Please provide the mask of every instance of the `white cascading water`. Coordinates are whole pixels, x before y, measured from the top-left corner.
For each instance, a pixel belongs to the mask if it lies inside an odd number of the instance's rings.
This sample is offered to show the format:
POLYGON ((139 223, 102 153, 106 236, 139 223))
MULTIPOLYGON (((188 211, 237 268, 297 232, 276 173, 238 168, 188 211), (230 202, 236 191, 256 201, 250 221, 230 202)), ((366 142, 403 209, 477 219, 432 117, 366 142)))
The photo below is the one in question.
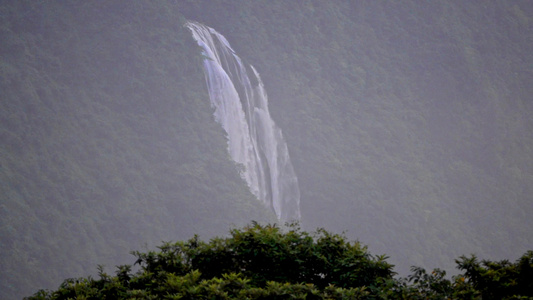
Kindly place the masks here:
POLYGON ((268 99, 262 82, 257 71, 251 66, 246 67, 225 38, 213 29, 197 22, 189 22, 185 25, 191 30, 194 38, 203 49, 205 57, 204 64, 206 79, 211 103, 215 110, 214 115, 217 122, 221 124, 228 136, 228 148, 230 155, 235 162, 244 166, 241 175, 248 185, 251 191, 257 198, 274 211, 279 220, 286 221, 300 220, 300 194, 297 178, 290 160, 288 150, 280 129, 271 118, 268 108, 268 99))

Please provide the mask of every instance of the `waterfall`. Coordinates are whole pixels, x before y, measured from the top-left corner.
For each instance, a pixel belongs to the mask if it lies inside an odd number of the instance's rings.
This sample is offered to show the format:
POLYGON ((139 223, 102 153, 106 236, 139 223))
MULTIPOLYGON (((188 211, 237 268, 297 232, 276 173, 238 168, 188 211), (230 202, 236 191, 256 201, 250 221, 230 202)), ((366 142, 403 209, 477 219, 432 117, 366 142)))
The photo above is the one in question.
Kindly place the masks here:
POLYGON ((299 204, 300 200, 300 194, 297 178, 290 160, 289 153, 280 128, 273 122, 268 109, 268 98, 259 74, 253 66, 244 64, 231 47, 225 37, 211 28, 196 22, 189 22, 185 25, 191 30, 194 38, 203 50, 205 75, 211 103, 214 108, 214 117, 227 133, 229 154, 235 162, 243 166, 241 175, 248 185, 252 193, 263 203, 274 211, 279 220, 285 221, 300 220, 299 204))

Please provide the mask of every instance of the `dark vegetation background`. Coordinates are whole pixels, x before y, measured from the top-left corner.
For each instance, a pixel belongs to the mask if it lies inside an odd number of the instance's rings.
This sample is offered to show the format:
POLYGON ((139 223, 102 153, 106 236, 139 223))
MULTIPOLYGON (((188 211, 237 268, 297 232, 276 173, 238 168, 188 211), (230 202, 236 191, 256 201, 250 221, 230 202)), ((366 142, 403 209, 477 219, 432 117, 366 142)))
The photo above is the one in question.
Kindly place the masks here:
POLYGON ((214 122, 206 89, 199 50, 183 23, 188 19, 202 22, 223 34, 243 59, 257 67, 269 95, 271 113, 284 133, 301 186, 302 227, 311 231, 320 226, 367 244, 372 253, 389 255, 397 273, 405 274, 411 265, 452 270, 456 257, 473 253, 484 259, 515 259, 533 246, 532 194, 533 184, 533 6, 527 1, 432 2, 426 1, 205 1, 162 2, 130 1, 83 2, 1 1, 0 6, 0 268, 0 298, 12 299, 31 294, 40 288, 56 288, 64 278, 95 274, 97 263, 111 267, 134 260, 127 252, 151 248, 163 241, 186 239, 197 233, 204 239, 227 233, 230 226, 240 226, 250 221, 271 222, 275 217, 254 200, 227 153, 224 131, 214 122))

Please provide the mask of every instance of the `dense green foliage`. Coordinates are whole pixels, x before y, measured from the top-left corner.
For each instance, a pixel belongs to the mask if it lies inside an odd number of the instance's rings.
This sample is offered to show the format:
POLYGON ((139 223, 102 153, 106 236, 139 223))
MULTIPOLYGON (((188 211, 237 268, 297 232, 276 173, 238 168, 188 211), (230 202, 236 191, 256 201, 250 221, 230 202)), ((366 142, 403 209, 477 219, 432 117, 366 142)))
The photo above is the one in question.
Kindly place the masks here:
POLYGON ((517 263, 484 261, 482 266, 475 258, 462 257, 457 266, 466 273, 454 277, 453 282, 444 277, 445 272, 437 269, 428 275, 423 268, 413 268, 413 274, 406 279, 393 279, 392 265, 387 263, 384 256, 373 257, 359 242, 350 243, 342 236, 332 234, 322 229, 313 236, 301 231, 293 224, 285 234, 276 226, 255 224, 241 229, 233 229, 228 238, 214 238, 208 244, 195 237, 186 242, 166 243, 159 247, 160 251, 134 252, 141 269, 133 274, 129 265, 119 266, 114 277, 100 270, 99 279, 86 278, 68 279, 55 291, 40 291, 28 299, 273 299, 479 299, 519 299, 523 297, 533 297, 533 286, 531 279, 533 268, 533 252, 528 252, 517 263))
MULTIPOLYGON (((183 23, 187 18, 207 24, 226 36, 237 53, 259 70, 268 93, 273 117, 283 130, 302 191, 302 228, 324 228, 367 243, 370 250, 389 255, 399 274, 408 274, 410 265, 453 271, 453 259, 469 252, 493 261, 518 256, 531 248, 533 221, 531 199, 533 192, 533 71, 533 8, 527 0, 507 1, 323 1, 317 0, 287 1, 211 0, 78 2, 10 0, 0 2, 0 268, 0 299, 17 299, 38 289, 56 287, 64 278, 87 276, 96 264, 112 265, 127 263, 126 252, 198 233, 203 239, 226 233, 231 224, 242 225, 253 219, 272 222, 274 217, 254 200, 227 154, 223 130, 214 122, 206 89, 199 50, 183 23)), ((419 274, 438 281, 434 274, 419 274)))

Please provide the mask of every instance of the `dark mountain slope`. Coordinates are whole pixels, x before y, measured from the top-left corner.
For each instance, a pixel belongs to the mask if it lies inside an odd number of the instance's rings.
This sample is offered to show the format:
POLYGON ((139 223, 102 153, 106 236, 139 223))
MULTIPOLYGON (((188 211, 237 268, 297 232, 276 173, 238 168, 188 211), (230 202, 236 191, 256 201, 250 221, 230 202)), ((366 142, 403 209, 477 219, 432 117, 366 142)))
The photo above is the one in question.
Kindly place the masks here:
POLYGON ((303 221, 310 230, 318 226, 337 231, 347 230, 349 236, 367 242, 374 251, 388 253, 403 274, 411 264, 452 269, 453 258, 465 253, 476 253, 492 259, 515 257, 532 246, 531 200, 533 175, 532 67, 533 57, 531 6, 527 1, 481 3, 404 1, 397 3, 336 1, 272 2, 232 1, 232 5, 198 2, 185 6, 184 14, 219 29, 232 41, 235 49, 259 68, 269 92, 273 114, 284 130, 301 184, 303 221))
POLYGON ((185 18, 203 22, 225 35, 239 55, 258 69, 265 83, 274 119, 283 130, 299 180, 302 197, 303 226, 310 230, 320 226, 335 232, 347 231, 347 236, 369 245, 372 252, 389 254, 396 271, 405 274, 410 265, 451 269, 456 257, 473 252, 486 259, 514 259, 532 247, 531 197, 533 190, 533 84, 533 51, 532 8, 527 1, 445 2, 402 1, 398 3, 339 1, 235 1, 179 1, 173 4, 138 1, 114 1, 98 4, 19 1, 0 5, 1 62, 0 161, 2 272, 1 289, 7 299, 59 283, 61 279, 93 273, 93 265, 129 262, 127 252, 145 244, 150 248, 161 240, 178 240, 198 232, 204 237, 225 233, 230 224, 272 217, 254 201, 226 153, 223 130, 212 120, 198 49, 183 24, 185 18))
POLYGON ((183 26, 175 4, 167 7, 145 3, 76 3, 15 1, 2 4, 1 57, 0 163, 1 219, 1 299, 19 298, 41 288, 55 288, 64 278, 82 276, 96 272, 95 264, 113 265, 132 261, 128 251, 142 247, 153 247, 162 241, 188 237, 197 232, 203 238, 225 233, 232 224, 241 225, 253 219, 272 220, 271 215, 254 200, 226 152, 226 143, 223 132, 212 116, 201 67, 201 58, 189 32, 183 26))

